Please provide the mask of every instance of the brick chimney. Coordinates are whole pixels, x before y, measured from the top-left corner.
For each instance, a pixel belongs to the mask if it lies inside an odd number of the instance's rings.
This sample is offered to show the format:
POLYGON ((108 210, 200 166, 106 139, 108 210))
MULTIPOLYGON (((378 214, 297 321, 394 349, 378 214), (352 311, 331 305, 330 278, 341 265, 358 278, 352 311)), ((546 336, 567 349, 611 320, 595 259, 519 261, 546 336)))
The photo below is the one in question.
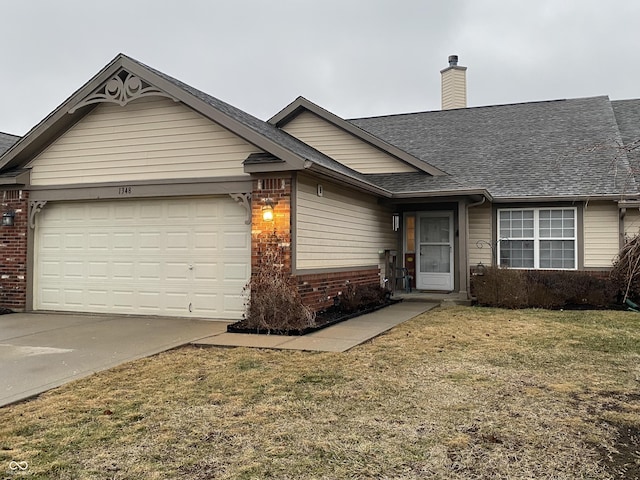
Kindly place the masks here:
POLYGON ((452 55, 448 57, 449 66, 441 71, 442 110, 454 109, 467 107, 466 74, 467 67, 458 66, 458 55, 452 55))

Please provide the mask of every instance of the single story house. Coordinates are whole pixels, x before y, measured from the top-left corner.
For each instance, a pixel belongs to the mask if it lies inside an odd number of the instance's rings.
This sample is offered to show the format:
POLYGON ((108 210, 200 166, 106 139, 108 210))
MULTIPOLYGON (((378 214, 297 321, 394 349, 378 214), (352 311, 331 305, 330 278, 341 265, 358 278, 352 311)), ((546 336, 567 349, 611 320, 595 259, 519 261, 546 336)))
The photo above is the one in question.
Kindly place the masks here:
POLYGON ((410 270, 417 289, 468 294, 471 272, 480 265, 498 264, 514 268, 607 271, 626 236, 640 229, 640 148, 640 100, 611 101, 607 96, 466 108, 466 71, 453 55, 442 73, 443 110, 346 120, 301 97, 267 121, 261 120, 121 53, 22 138, 0 133, 0 188, 2 199, 0 237, 0 305, 17 310, 86 312, 236 319, 244 312, 243 289, 273 233, 286 252, 284 265, 297 280, 304 302, 318 308, 349 283, 380 283, 390 273, 391 261, 410 270))

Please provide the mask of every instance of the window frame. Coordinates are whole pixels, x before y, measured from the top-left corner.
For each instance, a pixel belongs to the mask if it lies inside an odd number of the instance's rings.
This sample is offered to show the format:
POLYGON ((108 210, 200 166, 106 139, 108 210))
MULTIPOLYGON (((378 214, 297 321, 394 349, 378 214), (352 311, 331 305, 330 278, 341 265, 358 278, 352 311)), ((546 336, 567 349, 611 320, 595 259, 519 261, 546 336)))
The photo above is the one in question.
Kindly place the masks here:
POLYGON ((551 207, 540 206, 536 207, 497 208, 496 223, 496 236, 497 240, 496 245, 497 252, 496 253, 497 265, 504 268, 527 270, 565 270, 567 271, 578 270, 578 251, 579 247, 578 242, 579 238, 578 231, 578 211, 577 207, 551 207), (540 267, 540 247, 541 241, 573 241, 574 245, 573 268, 561 267, 540 267), (572 237, 540 237, 540 211, 555 211, 573 211, 573 223, 574 225, 572 237), (523 212, 526 211, 533 211, 533 237, 500 237, 500 229, 501 212, 514 212, 515 211, 523 212), (533 247, 534 261, 532 267, 514 267, 506 265, 502 265, 501 250, 501 241, 533 241, 533 247))

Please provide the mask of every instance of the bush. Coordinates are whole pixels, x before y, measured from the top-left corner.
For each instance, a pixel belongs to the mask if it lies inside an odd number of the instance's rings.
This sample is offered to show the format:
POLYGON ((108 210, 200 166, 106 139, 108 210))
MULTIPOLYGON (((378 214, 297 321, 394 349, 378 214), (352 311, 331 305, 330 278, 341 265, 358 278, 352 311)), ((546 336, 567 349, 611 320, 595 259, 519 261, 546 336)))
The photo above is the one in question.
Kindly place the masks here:
POLYGON ((339 311, 348 314, 353 313, 359 310, 384 304, 387 300, 388 294, 387 290, 378 285, 360 285, 348 284, 343 292, 338 298, 337 307, 339 311))
POLYGON ((627 241, 614 262, 611 274, 611 280, 620 293, 623 302, 628 298, 633 299, 637 304, 640 299, 640 236, 635 236, 627 241))
POLYGON ((569 271, 518 270, 495 267, 488 267, 483 275, 472 277, 472 290, 479 305, 507 308, 546 308, 550 309, 565 308, 602 308, 614 306, 617 290, 614 284, 607 278, 599 277, 587 272, 569 271))
POLYGON ((303 304, 294 279, 284 269, 284 253, 280 238, 273 234, 263 253, 259 265, 245 288, 245 292, 248 292, 248 299, 246 303, 245 318, 244 323, 246 327, 269 332, 276 331, 302 330, 315 325, 315 313, 308 307, 303 304))

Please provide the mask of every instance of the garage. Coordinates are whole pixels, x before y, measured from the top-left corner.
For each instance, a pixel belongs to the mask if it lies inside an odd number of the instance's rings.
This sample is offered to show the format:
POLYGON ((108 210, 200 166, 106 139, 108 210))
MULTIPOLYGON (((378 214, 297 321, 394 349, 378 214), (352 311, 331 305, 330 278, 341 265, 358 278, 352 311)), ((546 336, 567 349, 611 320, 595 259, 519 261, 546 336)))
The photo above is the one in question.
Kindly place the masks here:
POLYGON ((241 318, 244 308, 243 288, 250 276, 251 231, 246 222, 247 211, 228 196, 212 197, 110 200, 83 202, 48 202, 37 216, 34 251, 34 309, 39 310, 189 317, 235 320, 241 318))

